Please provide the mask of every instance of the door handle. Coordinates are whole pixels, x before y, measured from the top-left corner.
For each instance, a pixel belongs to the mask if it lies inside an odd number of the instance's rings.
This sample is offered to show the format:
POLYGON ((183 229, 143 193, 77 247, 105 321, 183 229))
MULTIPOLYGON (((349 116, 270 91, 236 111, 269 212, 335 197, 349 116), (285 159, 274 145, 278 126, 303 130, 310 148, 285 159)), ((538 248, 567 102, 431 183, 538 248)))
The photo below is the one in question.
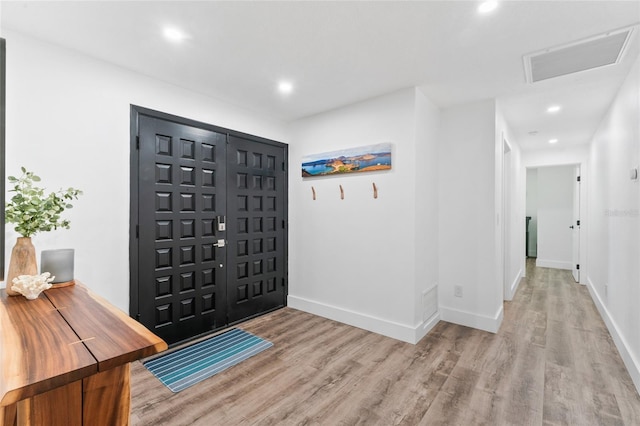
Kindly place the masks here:
POLYGON ((223 239, 218 239, 216 243, 213 244, 214 247, 225 247, 226 243, 227 242, 223 239))

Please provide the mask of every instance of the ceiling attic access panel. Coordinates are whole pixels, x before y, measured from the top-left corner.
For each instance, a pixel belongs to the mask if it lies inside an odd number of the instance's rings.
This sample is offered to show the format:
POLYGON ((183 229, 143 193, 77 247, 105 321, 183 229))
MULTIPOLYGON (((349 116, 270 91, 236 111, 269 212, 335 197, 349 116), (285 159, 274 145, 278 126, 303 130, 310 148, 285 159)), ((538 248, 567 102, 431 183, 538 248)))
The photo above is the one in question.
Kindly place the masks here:
POLYGON ((524 56, 524 63, 527 82, 532 83, 615 64, 619 63, 623 56, 634 29, 628 28, 614 31, 569 44, 547 49, 524 56))

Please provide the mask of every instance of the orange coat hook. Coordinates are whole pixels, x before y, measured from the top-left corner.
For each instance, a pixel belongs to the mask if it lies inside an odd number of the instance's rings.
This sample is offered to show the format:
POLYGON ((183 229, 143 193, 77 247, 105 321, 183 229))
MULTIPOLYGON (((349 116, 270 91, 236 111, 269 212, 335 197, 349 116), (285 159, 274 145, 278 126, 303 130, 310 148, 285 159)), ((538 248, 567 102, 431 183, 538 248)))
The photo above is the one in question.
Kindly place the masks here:
POLYGON ((340 196, 341 200, 344 200, 344 191, 342 185, 339 185, 340 191, 340 196))
POLYGON ((316 192, 314 187, 313 186, 311 187, 312 191, 312 197, 315 202, 316 199, 316 192))
POLYGON ((373 195, 374 199, 377 199, 378 198, 378 194, 377 187, 374 181, 373 184, 373 195))

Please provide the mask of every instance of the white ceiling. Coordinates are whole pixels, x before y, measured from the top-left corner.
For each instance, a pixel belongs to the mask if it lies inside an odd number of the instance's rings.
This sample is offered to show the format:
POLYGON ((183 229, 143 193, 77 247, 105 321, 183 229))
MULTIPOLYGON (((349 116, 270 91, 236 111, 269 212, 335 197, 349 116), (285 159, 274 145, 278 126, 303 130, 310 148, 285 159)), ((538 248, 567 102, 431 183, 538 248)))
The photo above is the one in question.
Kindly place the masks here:
POLYGON ((307 116, 410 86, 418 86, 441 108, 496 96, 501 101, 518 143, 525 149, 547 148, 549 137, 559 138, 558 147, 587 143, 640 51, 637 29, 621 64, 531 84, 526 83, 522 55, 640 23, 640 1, 502 1, 492 14, 478 15, 476 1, 339 1, 335 2, 291 1, 286 2, 146 1, 27 2, 2 0, 0 25, 6 28, 70 48, 141 73, 288 121, 307 116), (190 37, 177 45, 164 39, 161 32, 166 24, 182 29, 190 37), (277 93, 276 83, 285 77, 295 83, 295 91, 285 98, 277 93), (552 116, 544 112, 550 103, 563 105, 561 113, 552 116))

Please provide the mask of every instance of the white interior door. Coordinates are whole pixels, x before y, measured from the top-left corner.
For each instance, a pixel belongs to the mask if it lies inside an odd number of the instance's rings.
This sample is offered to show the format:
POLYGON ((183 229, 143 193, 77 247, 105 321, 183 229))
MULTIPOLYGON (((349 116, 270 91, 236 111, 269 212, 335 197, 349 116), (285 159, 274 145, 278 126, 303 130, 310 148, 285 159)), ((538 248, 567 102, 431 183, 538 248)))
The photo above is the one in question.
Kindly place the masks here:
POLYGON ((580 282, 580 268, 579 264, 580 252, 580 165, 575 166, 575 177, 573 195, 573 222, 570 227, 572 230, 572 246, 573 276, 576 282, 580 282))

